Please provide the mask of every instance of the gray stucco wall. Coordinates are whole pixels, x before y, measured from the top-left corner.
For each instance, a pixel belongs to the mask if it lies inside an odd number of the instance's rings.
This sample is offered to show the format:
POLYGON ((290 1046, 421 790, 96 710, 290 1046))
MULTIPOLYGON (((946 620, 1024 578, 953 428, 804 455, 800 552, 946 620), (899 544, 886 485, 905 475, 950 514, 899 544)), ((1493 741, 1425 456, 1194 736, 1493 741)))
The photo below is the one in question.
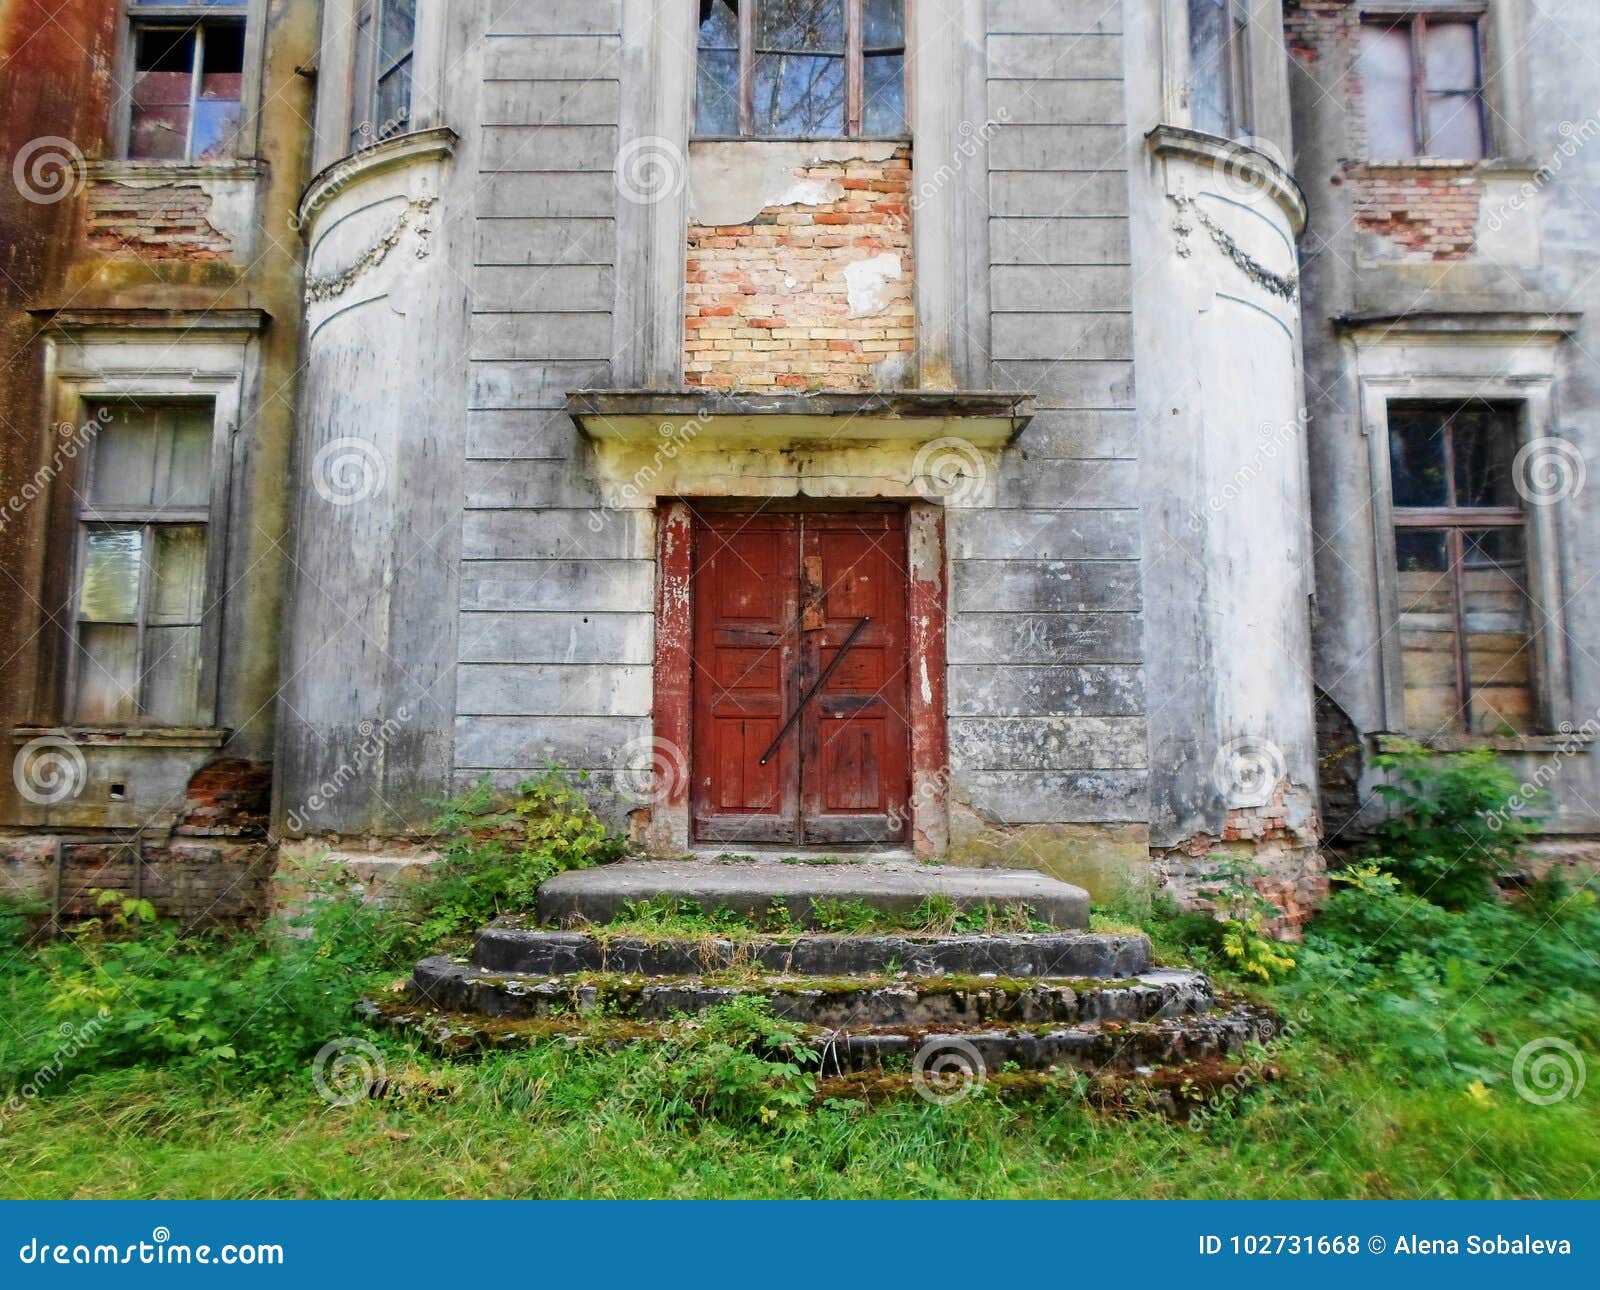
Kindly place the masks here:
MULTIPOLYGON (((1593 91, 1593 52, 1600 43, 1600 9, 1581 0, 1501 0, 1489 13, 1493 165, 1476 170, 1486 183, 1472 253, 1449 262, 1397 263, 1377 239, 1357 226, 1342 163, 1359 157, 1359 120, 1346 99, 1349 60, 1326 47, 1291 60, 1296 168, 1312 211, 1305 251, 1306 349, 1314 519, 1318 536, 1315 664, 1318 683, 1365 734, 1398 726, 1385 709, 1382 657, 1388 626, 1379 608, 1384 559, 1373 516, 1373 451, 1361 416, 1356 350, 1339 316, 1438 313, 1464 332, 1493 333, 1485 314, 1521 314, 1523 329, 1557 314, 1580 314, 1575 333, 1555 346, 1552 434, 1568 440, 1587 463, 1594 462, 1600 392, 1596 369, 1594 313, 1600 305, 1600 245, 1593 236, 1593 213, 1600 198, 1600 123, 1593 91)), ((1559 609, 1550 620, 1565 657, 1569 684, 1550 696, 1549 732, 1593 722, 1600 709, 1600 670, 1592 644, 1600 623, 1600 591, 1591 580, 1600 548, 1593 483, 1552 503, 1556 545, 1542 559, 1559 609)), ((1553 774, 1556 832, 1591 833, 1600 830, 1600 773, 1590 744, 1568 754, 1506 751, 1506 760, 1526 775, 1553 774)), ((1510 333, 1473 340, 1489 366, 1516 373, 1523 341, 1510 333)), ((1426 348, 1415 351, 1417 372, 1448 371, 1449 362, 1433 363, 1426 348)))

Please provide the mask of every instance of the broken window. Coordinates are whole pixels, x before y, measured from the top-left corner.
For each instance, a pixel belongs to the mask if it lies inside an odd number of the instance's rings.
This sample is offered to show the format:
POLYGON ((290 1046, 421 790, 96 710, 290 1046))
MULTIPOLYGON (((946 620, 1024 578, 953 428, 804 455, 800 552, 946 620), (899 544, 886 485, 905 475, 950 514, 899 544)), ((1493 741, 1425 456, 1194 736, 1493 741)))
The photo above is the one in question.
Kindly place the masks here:
POLYGON ((696 134, 702 137, 819 138, 898 137, 906 132, 904 0, 701 0, 696 99, 696 134))
POLYGON ((79 507, 79 539, 74 613, 76 646, 71 667, 72 721, 88 724, 198 725, 202 720, 201 683, 210 509, 213 410, 210 404, 179 404, 165 407, 108 406, 100 417, 79 507))
POLYGON ((1468 15, 1415 15, 1363 20, 1359 61, 1369 158, 1398 160, 1426 157, 1479 161, 1487 152, 1479 23, 1468 15))
POLYGON ((241 121, 246 0, 195 0, 155 3, 150 0, 128 0, 132 65, 127 155, 134 159, 197 161, 236 156, 241 121))
POLYGON ((358 150, 405 132, 410 127, 412 88, 411 84, 415 25, 415 0, 357 0, 350 141, 351 150, 358 150))
POLYGON ((1241 138, 1251 133, 1249 62, 1249 0, 1188 0, 1190 60, 1188 90, 1192 128, 1230 138, 1241 138))
POLYGON ((1391 402, 1388 409, 1390 461, 1407 730, 1418 735, 1527 733, 1536 727, 1525 514, 1514 484, 1513 464, 1517 446, 1516 408, 1474 401, 1458 404, 1391 402))

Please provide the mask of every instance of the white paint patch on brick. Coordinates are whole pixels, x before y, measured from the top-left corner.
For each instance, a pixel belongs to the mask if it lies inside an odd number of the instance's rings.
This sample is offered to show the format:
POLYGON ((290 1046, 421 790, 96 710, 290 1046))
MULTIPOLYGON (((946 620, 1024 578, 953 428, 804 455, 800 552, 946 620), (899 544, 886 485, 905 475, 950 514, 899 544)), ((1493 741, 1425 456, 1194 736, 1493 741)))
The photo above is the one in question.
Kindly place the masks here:
POLYGON ((857 318, 875 315, 885 311, 889 303, 887 284, 902 277, 902 264, 899 254, 884 253, 864 260, 856 261, 846 266, 844 272, 846 283, 850 317, 857 318))

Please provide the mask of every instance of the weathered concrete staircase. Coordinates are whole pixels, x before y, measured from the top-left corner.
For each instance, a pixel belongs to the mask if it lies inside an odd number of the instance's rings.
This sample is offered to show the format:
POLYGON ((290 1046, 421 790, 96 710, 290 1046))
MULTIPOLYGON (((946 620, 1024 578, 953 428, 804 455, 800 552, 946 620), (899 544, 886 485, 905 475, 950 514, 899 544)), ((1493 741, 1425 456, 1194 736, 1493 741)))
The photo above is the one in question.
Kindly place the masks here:
POLYGON ((415 965, 408 1005, 389 1008, 390 1017, 449 1052, 551 1041, 624 1043, 649 1040, 672 1022, 748 995, 764 996, 773 1015, 802 1029, 828 1075, 898 1065, 937 1049, 956 1051, 992 1072, 1003 1067, 1134 1071, 1237 1057, 1270 1024, 1260 1013, 1241 1006, 1219 1007, 1207 977, 1195 971, 1152 967, 1150 944, 1143 935, 1088 932, 1088 899, 1081 890, 1030 871, 970 870, 926 866, 729 864, 696 863, 639 863, 563 875, 540 890, 539 911, 547 927, 506 919, 477 932, 469 960, 434 956, 415 965), (803 927, 809 907, 795 898, 825 886, 831 897, 904 910, 908 884, 958 910, 1001 909, 1024 887, 1033 919, 1054 929, 1035 932, 846 934, 813 931, 691 939, 640 937, 605 930, 627 898, 689 899, 751 913, 771 899, 786 900, 786 917, 803 927))

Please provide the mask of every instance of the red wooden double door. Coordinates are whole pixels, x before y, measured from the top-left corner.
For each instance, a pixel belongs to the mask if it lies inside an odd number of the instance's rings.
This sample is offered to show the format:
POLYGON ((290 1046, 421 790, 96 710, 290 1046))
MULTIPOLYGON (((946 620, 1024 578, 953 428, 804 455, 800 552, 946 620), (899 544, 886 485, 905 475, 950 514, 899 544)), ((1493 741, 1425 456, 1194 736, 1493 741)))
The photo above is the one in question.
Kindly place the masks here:
POLYGON ((904 514, 889 510, 845 513, 697 513, 694 522, 691 812, 697 841, 737 843, 859 844, 901 842, 907 833, 909 780, 907 558, 904 514))

